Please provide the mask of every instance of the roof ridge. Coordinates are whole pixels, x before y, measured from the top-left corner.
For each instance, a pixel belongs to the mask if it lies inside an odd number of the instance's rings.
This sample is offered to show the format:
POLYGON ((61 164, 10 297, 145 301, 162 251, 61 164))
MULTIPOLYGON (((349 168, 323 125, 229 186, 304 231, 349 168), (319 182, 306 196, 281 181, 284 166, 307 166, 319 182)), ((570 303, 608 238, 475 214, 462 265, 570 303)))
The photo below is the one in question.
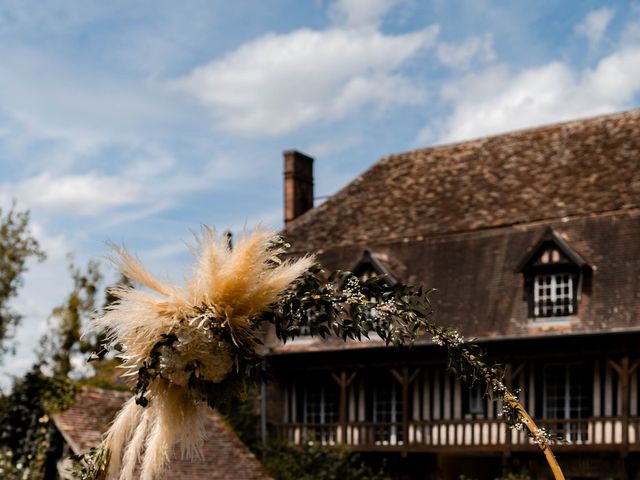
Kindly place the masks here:
POLYGON ((624 111, 579 117, 552 123, 546 123, 528 127, 518 128, 514 130, 507 130, 503 132, 494 133, 481 136, 427 146, 385 155, 378 162, 384 160, 442 148, 448 148, 470 143, 486 141, 501 138, 537 132, 543 132, 550 129, 556 129, 559 127, 568 127, 574 125, 586 125, 600 121, 611 120, 617 118, 635 114, 640 115, 640 108, 633 108, 624 111))

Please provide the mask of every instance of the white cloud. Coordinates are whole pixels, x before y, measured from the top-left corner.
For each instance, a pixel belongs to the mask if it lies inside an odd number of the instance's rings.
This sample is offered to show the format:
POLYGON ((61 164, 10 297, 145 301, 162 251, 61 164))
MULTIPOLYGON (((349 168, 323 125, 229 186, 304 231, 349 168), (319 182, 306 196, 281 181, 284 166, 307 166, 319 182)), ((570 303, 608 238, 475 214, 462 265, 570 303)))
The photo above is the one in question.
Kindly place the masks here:
POLYGON ((140 200, 142 192, 141 187, 133 182, 124 178, 115 176, 109 176, 93 172, 85 174, 72 174, 55 176, 47 172, 36 175, 14 185, 5 185, 4 189, 30 207, 50 211, 75 215, 96 215, 117 207, 131 204, 140 200))
POLYGON ((460 43, 442 43, 437 46, 437 56, 441 63, 451 68, 467 68, 474 57, 483 62, 489 62, 495 60, 495 53, 493 49, 493 39, 491 34, 486 34, 482 36, 472 36, 460 43))
POLYGON ((590 48, 593 49, 599 45, 614 15, 614 11, 610 8, 606 7, 602 7, 588 13, 583 21, 579 24, 575 26, 574 30, 577 34, 585 36, 588 39, 590 48))
POLYGON ((513 72, 504 66, 491 67, 478 74, 470 75, 442 89, 443 99, 453 105, 452 113, 438 123, 434 122, 423 129, 416 141, 422 144, 434 142, 438 143, 456 141, 539 125, 622 110, 632 107, 635 98, 640 92, 640 45, 634 42, 621 44, 618 49, 598 62, 595 67, 575 72, 566 63, 554 62, 517 72, 513 72))
POLYGON ((347 25, 353 27, 358 27, 377 26, 383 17, 391 10, 404 1, 402 0, 336 0, 331 6, 329 13, 330 18, 337 24, 347 25))
POLYGON ((373 105, 380 108, 419 102, 424 98, 423 92, 407 78, 399 73, 400 68, 422 50, 433 45, 438 32, 438 26, 432 26, 416 32, 395 36, 368 29, 346 29, 336 28, 324 31, 316 31, 305 29, 282 35, 269 34, 242 46, 221 59, 196 69, 186 76, 174 82, 177 87, 193 95, 211 109, 218 128, 231 132, 250 135, 276 135, 288 133, 302 126, 343 117, 367 105, 373 105))
POLYGON ((305 152, 314 157, 320 157, 356 146, 362 142, 362 138, 358 135, 353 136, 332 138, 310 144, 302 149, 305 152))

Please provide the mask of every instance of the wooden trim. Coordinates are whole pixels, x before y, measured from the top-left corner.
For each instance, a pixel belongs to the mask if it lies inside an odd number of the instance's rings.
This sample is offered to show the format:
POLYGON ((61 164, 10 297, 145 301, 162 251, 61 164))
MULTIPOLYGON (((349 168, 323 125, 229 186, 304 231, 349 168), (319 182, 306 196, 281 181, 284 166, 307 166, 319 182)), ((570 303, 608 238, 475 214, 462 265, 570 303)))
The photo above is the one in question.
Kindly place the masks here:
POLYGON ((445 373, 443 385, 444 392, 443 399, 443 418, 446 420, 452 420, 451 403, 451 375, 445 373))
MULTIPOLYGON (((629 447, 629 373, 629 359, 626 355, 621 361, 620 381, 622 401, 622 432, 623 454, 627 454, 629 447)), ((617 415, 621 415, 619 411, 617 415)))
POLYGON ((608 361, 605 368, 604 397, 604 416, 607 417, 612 416, 613 412, 613 394, 612 387, 613 389, 612 374, 612 367, 608 361))
POLYGON ((602 415, 601 396, 602 390, 600 374, 601 367, 601 363, 599 359, 594 360, 593 373, 593 397, 592 401, 593 407, 593 413, 594 417, 599 417, 602 415))
POLYGON ((340 435, 339 443, 347 444, 347 428, 348 424, 347 411, 347 388, 353 381, 357 373, 355 372, 348 376, 346 371, 342 370, 339 375, 332 373, 331 376, 338 384, 340 390, 339 395, 339 413, 340 435))
MULTIPOLYGON (((638 413, 638 378, 636 368, 632 367, 630 369, 630 401, 629 399, 630 406, 629 410, 630 416, 636 416, 638 413)), ((637 367, 637 361, 634 366, 637 367)))
POLYGON ((435 369, 433 377, 433 394, 432 399, 433 405, 433 413, 432 418, 435 420, 439 420, 441 417, 441 393, 440 395, 441 388, 440 373, 441 373, 440 369, 435 369))
POLYGON ((529 367, 529 392, 527 410, 530 414, 532 416, 535 418, 536 410, 536 394, 535 387, 536 383, 535 374, 535 366, 532 362, 529 367))
POLYGON ((432 391, 428 369, 424 369, 422 399, 422 418, 425 420, 431 420, 431 397, 432 391))
POLYGON ((460 379, 455 379, 454 382, 453 407, 453 419, 457 420, 462 419, 462 396, 461 387, 462 387, 460 379))

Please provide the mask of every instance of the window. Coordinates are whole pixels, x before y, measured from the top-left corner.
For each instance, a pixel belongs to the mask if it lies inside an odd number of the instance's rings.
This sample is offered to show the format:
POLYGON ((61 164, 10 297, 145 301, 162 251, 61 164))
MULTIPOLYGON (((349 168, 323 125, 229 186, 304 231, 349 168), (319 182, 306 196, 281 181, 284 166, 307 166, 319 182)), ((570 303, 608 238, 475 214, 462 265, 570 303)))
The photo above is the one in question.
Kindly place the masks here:
POLYGON ((535 276, 534 287, 534 317, 555 317, 571 315, 575 313, 574 287, 575 279, 574 275, 567 273, 558 273, 554 274, 541 274, 535 276))
POLYGON ((552 421, 551 428, 570 442, 583 442, 588 440, 587 424, 577 421, 571 421, 590 417, 592 409, 592 371, 581 364, 547 364, 544 370, 544 391, 543 414, 546 419, 552 421))
POLYGON ((548 229, 538 243, 525 257, 519 266, 518 271, 524 275, 524 294, 528 304, 529 316, 535 319, 559 319, 577 315, 582 291, 586 283, 590 290, 592 269, 579 254, 572 250, 566 242, 551 229, 548 229))
POLYGON ((303 403, 302 407, 303 421, 305 425, 305 440, 311 442, 317 441, 323 444, 332 444, 336 442, 336 428, 338 420, 338 390, 336 385, 327 384, 329 385, 309 385, 304 388, 303 393, 303 403))
POLYGON ((376 445, 399 445, 403 443, 403 415, 402 394, 398 385, 394 379, 389 379, 388 381, 375 384, 373 390, 373 405, 372 418, 374 425, 374 433, 376 445))

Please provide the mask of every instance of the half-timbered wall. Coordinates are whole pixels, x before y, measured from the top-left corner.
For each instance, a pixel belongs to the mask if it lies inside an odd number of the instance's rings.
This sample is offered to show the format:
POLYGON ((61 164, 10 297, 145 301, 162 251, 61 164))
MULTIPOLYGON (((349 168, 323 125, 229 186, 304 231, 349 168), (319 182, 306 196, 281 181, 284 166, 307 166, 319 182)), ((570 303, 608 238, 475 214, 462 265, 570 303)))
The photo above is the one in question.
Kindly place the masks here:
MULTIPOLYGON (((458 447, 458 446, 516 448, 532 446, 524 431, 509 431, 502 422, 500 402, 481 395, 485 392, 484 385, 477 383, 471 389, 447 372, 443 366, 424 366, 327 373, 295 380, 284 387, 281 433, 292 442, 346 443, 362 449, 408 448, 416 450, 458 447)), ((520 401, 540 425, 562 436, 571 444, 600 445, 637 444, 640 451, 640 399, 638 393, 639 373, 636 360, 598 358, 585 361, 559 362, 515 363, 506 367, 505 382, 519 395, 520 401)))

